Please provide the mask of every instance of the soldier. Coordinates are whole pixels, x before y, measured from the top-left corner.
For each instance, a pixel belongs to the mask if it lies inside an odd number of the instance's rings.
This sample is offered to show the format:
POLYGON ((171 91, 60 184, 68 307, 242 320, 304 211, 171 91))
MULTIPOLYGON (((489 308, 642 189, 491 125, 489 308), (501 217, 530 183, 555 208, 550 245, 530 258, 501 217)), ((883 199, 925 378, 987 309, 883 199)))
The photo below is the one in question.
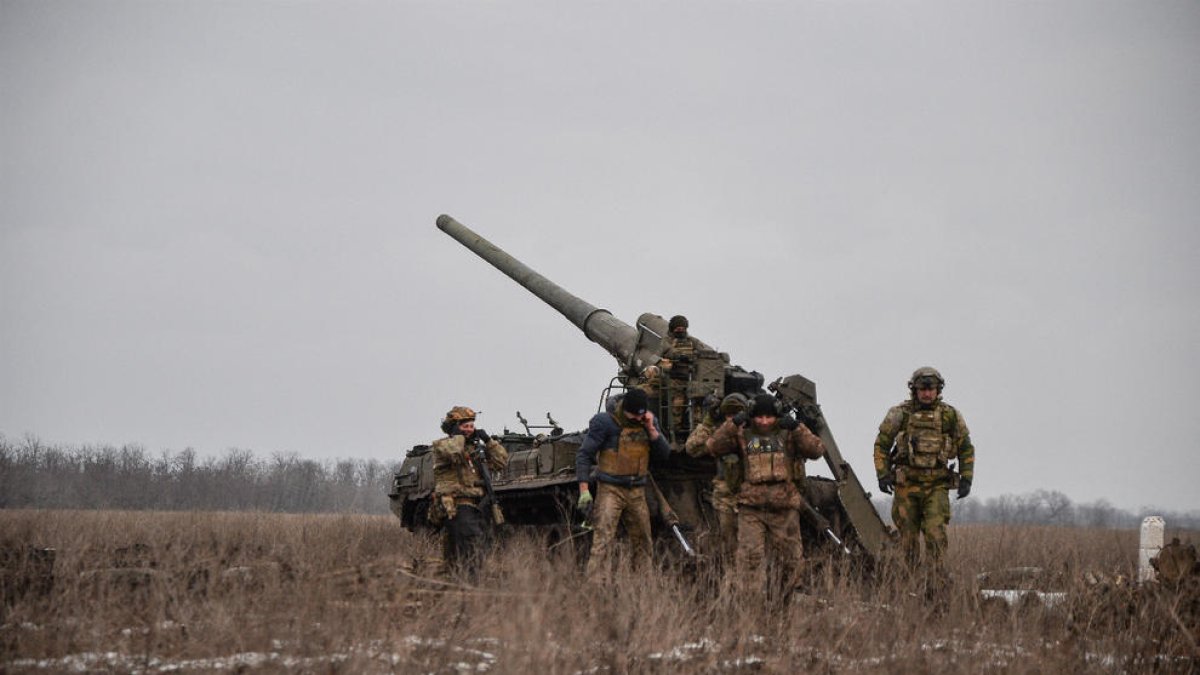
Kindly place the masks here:
POLYGON ((482 445, 490 473, 502 472, 508 464, 508 454, 505 448, 483 430, 475 427, 476 413, 470 408, 456 405, 445 416, 440 429, 449 436, 434 441, 431 448, 435 483, 435 508, 440 508, 445 521, 444 555, 447 564, 466 573, 473 579, 477 574, 492 523, 501 519, 497 504, 485 514, 479 507, 485 493, 484 480, 472 456, 482 445))
POLYGON ((945 382, 939 372, 930 366, 916 369, 909 381, 910 399, 890 409, 880 426, 874 446, 874 461, 880 491, 893 495, 892 521, 900 533, 902 548, 910 563, 916 566, 920 557, 920 538, 923 533, 926 552, 934 568, 940 568, 947 543, 946 525, 950 519, 949 489, 957 486, 957 496, 960 500, 970 494, 973 477, 974 450, 964 418, 955 408, 942 401, 941 395, 945 382), (957 474, 950 462, 957 459, 957 474))
MULTIPOLYGON (((720 558, 728 569, 732 564, 736 543, 737 524, 736 494, 741 482, 743 471, 739 455, 731 452, 717 460, 717 472, 713 479, 712 504, 718 520, 718 542, 720 558)), ((689 436, 685 444, 685 451, 690 457, 708 456, 708 442, 717 428, 727 420, 747 410, 747 398, 739 393, 732 393, 721 400, 719 404, 689 436)))
POLYGON ((619 522, 624 524, 631 543, 635 567, 649 562, 651 555, 651 537, 649 513, 644 490, 651 460, 662 461, 669 457, 670 447, 652 413, 647 410, 647 397, 643 390, 634 388, 628 390, 613 412, 602 412, 594 415, 576 457, 576 470, 580 493, 576 507, 585 512, 593 501, 588 482, 594 464, 597 489, 592 516, 594 531, 587 574, 590 579, 607 582, 610 571, 611 544, 619 522))
POLYGON ((737 513, 737 533, 736 566, 738 579, 752 590, 766 588, 765 548, 773 549, 786 591, 798 585, 803 553, 799 517, 805 473, 803 461, 822 457, 825 451, 823 444, 805 425, 788 416, 781 416, 775 398, 768 394, 760 394, 754 398, 748 413, 736 415, 722 424, 707 444, 710 454, 719 457, 734 453, 740 454, 746 472, 736 497, 737 513))
POLYGON ((669 333, 662 340, 662 356, 657 365, 661 372, 667 375, 670 387, 671 425, 674 429, 685 430, 690 426, 687 417, 688 387, 696 357, 697 346, 694 339, 688 336, 688 319, 682 315, 675 315, 668 322, 669 333))

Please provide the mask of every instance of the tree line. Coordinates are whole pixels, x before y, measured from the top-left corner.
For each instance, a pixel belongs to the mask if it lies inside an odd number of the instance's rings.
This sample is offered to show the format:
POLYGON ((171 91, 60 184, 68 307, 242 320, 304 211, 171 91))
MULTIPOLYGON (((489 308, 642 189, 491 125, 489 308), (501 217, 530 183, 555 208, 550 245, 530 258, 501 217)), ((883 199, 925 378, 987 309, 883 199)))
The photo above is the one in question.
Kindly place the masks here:
POLYGON ((342 459, 318 461, 303 459, 293 453, 274 453, 264 459, 245 449, 231 449, 218 457, 199 458, 193 449, 153 454, 139 445, 70 447, 46 445, 31 436, 15 443, 0 435, 0 508, 31 508, 222 511, 243 510, 302 513, 317 512, 388 513, 387 496, 394 467, 375 460, 342 459))
MULTIPOLYGON (((231 449, 217 457, 199 458, 193 449, 152 454, 139 445, 107 446, 49 446, 30 436, 16 443, 0 434, 0 508, 32 508, 223 511, 242 510, 301 513, 325 512, 383 514, 389 512, 387 495, 398 462, 386 463, 375 460, 340 459, 317 461, 301 458, 294 453, 273 453, 264 459, 245 449, 231 449)), ((1179 512, 1156 509, 1125 510, 1103 500, 1076 504, 1063 492, 1041 489, 1026 493, 954 501, 953 518, 956 523, 1033 524, 1113 528, 1137 527, 1145 515, 1162 515, 1170 528, 1200 529, 1200 512, 1179 512)), ((887 520, 891 499, 876 496, 874 503, 887 520)))

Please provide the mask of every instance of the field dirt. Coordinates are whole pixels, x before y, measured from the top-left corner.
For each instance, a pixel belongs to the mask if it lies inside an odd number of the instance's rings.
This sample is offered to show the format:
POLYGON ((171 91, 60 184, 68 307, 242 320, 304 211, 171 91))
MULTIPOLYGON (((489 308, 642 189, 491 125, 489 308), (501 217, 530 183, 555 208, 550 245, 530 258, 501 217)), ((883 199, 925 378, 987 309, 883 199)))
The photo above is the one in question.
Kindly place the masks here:
POLYGON ((1183 594, 1133 585, 1137 532, 1051 527, 952 526, 946 578, 935 581, 882 569, 869 579, 840 569, 839 560, 824 561, 803 593, 785 602, 738 595, 713 571, 682 570, 675 565, 619 575, 614 588, 590 586, 566 546, 548 553, 542 543, 519 533, 506 537, 495 549, 477 586, 433 578, 440 545, 434 537, 405 532, 391 516, 85 511, 0 511, 0 672, 348 672, 519 673, 772 672, 1196 672, 1197 601, 1183 594), (1053 595, 1018 595, 1016 603, 982 599, 976 574, 1023 567, 1040 569, 1036 576, 993 574, 987 584, 1024 585, 1053 595), (55 549, 51 578, 35 551, 55 549))

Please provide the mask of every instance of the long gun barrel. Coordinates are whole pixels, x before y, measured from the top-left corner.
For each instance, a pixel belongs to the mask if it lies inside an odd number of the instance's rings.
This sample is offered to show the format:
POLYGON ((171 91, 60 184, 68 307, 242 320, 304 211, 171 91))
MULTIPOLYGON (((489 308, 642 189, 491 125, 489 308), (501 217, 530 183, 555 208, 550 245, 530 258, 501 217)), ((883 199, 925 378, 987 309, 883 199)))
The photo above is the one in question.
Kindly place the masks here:
POLYGON ((607 310, 599 308, 574 295, 544 277, 453 218, 447 215, 437 217, 437 227, 562 314, 583 332, 586 337, 601 346, 624 366, 629 363, 637 350, 639 337, 637 329, 616 318, 607 310))

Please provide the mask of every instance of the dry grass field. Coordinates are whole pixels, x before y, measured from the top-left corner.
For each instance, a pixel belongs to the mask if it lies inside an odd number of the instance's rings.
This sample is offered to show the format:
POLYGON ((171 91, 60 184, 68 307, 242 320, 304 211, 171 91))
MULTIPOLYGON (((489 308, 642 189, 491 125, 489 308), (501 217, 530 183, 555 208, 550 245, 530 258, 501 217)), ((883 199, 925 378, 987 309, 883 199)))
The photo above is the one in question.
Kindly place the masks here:
POLYGON ((480 587, 439 586, 412 562, 437 556, 436 540, 406 532, 389 516, 57 511, 0 511, 0 544, 9 552, 0 611, 0 672, 407 672, 459 673, 792 672, 1191 672, 1196 667, 1195 618, 1175 595, 1134 590, 1113 580, 1134 575, 1137 532, 1060 528, 981 526, 951 527, 950 583, 935 601, 927 598, 919 582, 883 572, 870 582, 839 572, 834 561, 813 578, 808 593, 785 604, 751 601, 723 591, 710 573, 668 568, 625 577, 614 589, 587 586, 570 555, 551 555, 531 539, 512 535, 493 553, 480 587), (1030 602, 1016 608, 980 602, 974 576, 980 571, 1033 565, 1045 569, 1044 590, 1065 591, 1065 600, 1051 607, 1030 602), (22 552, 29 546, 56 548, 53 588, 45 593, 23 588, 22 552))

